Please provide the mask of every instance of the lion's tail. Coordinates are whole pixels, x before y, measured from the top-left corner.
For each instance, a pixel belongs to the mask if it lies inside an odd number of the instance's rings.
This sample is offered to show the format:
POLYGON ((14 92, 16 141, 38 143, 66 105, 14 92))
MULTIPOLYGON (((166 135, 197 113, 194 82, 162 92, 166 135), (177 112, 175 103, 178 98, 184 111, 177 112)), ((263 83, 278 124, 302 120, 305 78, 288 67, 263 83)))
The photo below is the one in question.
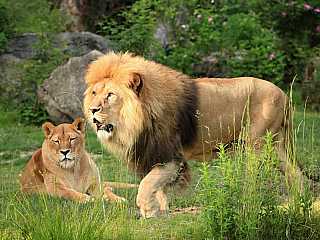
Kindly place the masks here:
POLYGON ((304 167, 296 153, 295 155, 294 152, 294 143, 293 138, 294 140, 293 131, 293 121, 291 104, 290 104, 289 100, 287 100, 285 112, 284 126, 285 132, 285 146, 287 146, 287 153, 289 157, 290 161, 294 161, 295 158, 295 163, 306 176, 310 179, 316 181, 320 181, 320 175, 314 175, 309 173, 304 167))

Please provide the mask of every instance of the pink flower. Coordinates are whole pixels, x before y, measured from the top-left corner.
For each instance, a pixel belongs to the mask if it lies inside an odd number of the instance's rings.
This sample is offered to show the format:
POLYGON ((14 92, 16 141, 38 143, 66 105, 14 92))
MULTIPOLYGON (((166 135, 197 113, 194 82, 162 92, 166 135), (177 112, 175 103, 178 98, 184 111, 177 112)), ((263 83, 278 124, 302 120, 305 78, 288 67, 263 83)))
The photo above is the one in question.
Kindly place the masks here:
POLYGON ((200 52, 196 52, 196 55, 199 56, 200 54, 200 52))
POLYGON ((176 44, 173 44, 172 47, 176 47, 176 44))
POLYGON ((275 57, 274 53, 272 53, 269 55, 270 59, 271 59, 275 57))
POLYGON ((286 17, 286 13, 284 12, 282 12, 282 14, 285 18, 286 17))
POLYGON ((320 11, 320 9, 314 9, 314 11, 319 13, 320 11))
POLYGON ((274 35, 273 38, 275 41, 277 39, 274 35))
POLYGON ((188 56, 186 55, 183 56, 184 58, 188 56))
POLYGON ((320 31, 320 27, 319 24, 316 28, 317 31, 320 31))
POLYGON ((298 11, 294 14, 299 15, 300 13, 298 11))
POLYGON ((224 26, 226 23, 226 21, 224 21, 223 24, 224 26))
POLYGON ((208 21, 211 22, 213 21, 213 18, 210 17, 209 19, 208 17, 208 21))
POLYGON ((198 14, 197 17, 198 18, 200 19, 202 16, 201 14, 198 14))
POLYGON ((182 25, 181 28, 185 29, 186 27, 186 25, 182 25))
POLYGON ((311 7, 311 6, 306 4, 303 6, 305 6, 308 11, 311 7))
POLYGON ((214 0, 211 0, 211 3, 214 3, 214 0))
POLYGON ((292 6, 296 3, 293 1, 289 4, 292 6))

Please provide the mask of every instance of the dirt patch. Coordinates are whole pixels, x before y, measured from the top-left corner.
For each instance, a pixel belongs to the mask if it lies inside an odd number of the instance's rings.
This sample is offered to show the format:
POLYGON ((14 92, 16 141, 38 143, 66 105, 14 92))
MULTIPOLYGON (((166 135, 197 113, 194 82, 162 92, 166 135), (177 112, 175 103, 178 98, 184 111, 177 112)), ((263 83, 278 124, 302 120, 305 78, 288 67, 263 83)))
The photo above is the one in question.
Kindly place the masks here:
POLYGON ((178 209, 170 209, 170 214, 174 215, 181 214, 201 214, 202 211, 200 207, 195 206, 191 206, 189 207, 178 209))

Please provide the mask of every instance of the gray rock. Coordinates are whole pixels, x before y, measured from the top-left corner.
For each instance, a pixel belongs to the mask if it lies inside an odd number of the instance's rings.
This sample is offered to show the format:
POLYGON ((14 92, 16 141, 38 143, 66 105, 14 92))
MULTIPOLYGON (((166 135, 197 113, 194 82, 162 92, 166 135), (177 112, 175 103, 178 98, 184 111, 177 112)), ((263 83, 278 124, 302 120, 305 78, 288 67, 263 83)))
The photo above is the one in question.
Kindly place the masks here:
POLYGON ((86 32, 72 33, 67 32, 65 33, 58 34, 56 38, 58 43, 61 42, 65 43, 68 47, 66 50, 67 53, 71 53, 74 56, 81 56, 86 54, 93 50, 97 50, 103 53, 104 54, 109 51, 110 51, 110 41, 104 39, 100 36, 90 32, 86 32))
POLYGON ((226 78, 228 75, 229 71, 225 63, 224 62, 220 62, 218 56, 221 55, 221 52, 214 52, 209 55, 202 58, 201 62, 197 65, 195 67, 198 76, 218 78, 226 78))
POLYGON ((52 122, 57 125, 63 123, 71 123, 78 117, 83 117, 84 115, 82 110, 84 95, 83 95, 86 88, 85 82, 84 80, 86 68, 92 61, 97 59, 100 56, 104 54, 96 50, 95 50, 81 57, 72 57, 65 65, 61 66, 54 70, 49 78, 43 82, 43 84, 38 87, 38 95, 39 99, 44 105, 49 115, 52 122))
POLYGON ((32 50, 32 46, 37 42, 37 37, 35 33, 24 33, 22 34, 18 34, 13 37, 15 38, 10 39, 8 45, 8 50, 5 52, 8 54, 13 55, 16 57, 21 58, 34 57, 36 53, 32 50))
POLYGON ((7 94, 7 97, 12 98, 14 98, 14 96, 10 96, 6 88, 10 88, 11 85, 20 83, 20 79, 19 78, 18 80, 14 74, 18 72, 22 72, 25 70, 20 68, 19 69, 18 64, 23 60, 21 59, 9 54, 2 54, 0 57, 0 96, 3 94, 7 94))
MULTIPOLYGON (((63 33, 56 35, 56 41, 55 46, 58 47, 68 46, 64 50, 64 52, 72 55, 73 56, 82 56, 88 53, 93 50, 97 50, 103 53, 109 52, 110 48, 110 40, 105 40, 100 36, 90 32, 81 32, 79 33, 63 33)), ((37 41, 38 41, 37 36, 35 33, 16 34, 13 39, 9 40, 8 47, 6 54, 14 55, 15 57, 22 58, 26 58, 35 56, 36 52, 32 48, 37 41)))

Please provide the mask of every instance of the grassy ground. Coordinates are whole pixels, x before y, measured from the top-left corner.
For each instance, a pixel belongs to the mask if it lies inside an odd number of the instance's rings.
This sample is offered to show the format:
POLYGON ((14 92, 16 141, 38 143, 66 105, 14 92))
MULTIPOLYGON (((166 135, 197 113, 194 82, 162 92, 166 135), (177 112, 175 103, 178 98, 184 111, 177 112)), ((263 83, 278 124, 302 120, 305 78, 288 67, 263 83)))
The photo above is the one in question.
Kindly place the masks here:
MULTIPOLYGON (((5 112, 1 108, 0 116, 0 238, 5 239, 17 238, 44 239, 94 239, 98 238, 107 239, 203 239, 211 235, 209 230, 213 227, 207 224, 206 215, 194 214, 202 201, 199 196, 204 196, 197 187, 201 175, 202 165, 198 163, 191 163, 193 174, 193 182, 190 188, 184 193, 174 194, 170 191, 170 207, 172 212, 170 217, 145 220, 140 219, 139 212, 135 203, 137 189, 114 190, 129 201, 123 204, 116 204, 97 202, 90 204, 80 204, 67 199, 60 199, 44 195, 28 196, 20 194, 18 182, 21 173, 25 165, 32 155, 42 144, 44 137, 40 126, 25 126, 15 123, 17 113, 11 112, 5 112), (89 231, 91 235, 85 235, 84 231, 89 231), (194 207, 191 211, 189 207, 194 207)), ((298 155, 306 167, 313 166, 319 166, 320 152, 320 139, 316 136, 320 136, 320 114, 311 110, 305 110, 299 102, 299 94, 295 93, 292 100, 297 102, 294 113, 294 121, 296 137, 296 147, 298 155)), ((100 145, 93 132, 87 131, 86 136, 86 146, 87 150, 95 160, 99 168, 103 181, 116 181, 138 183, 134 174, 128 171, 124 163, 106 152, 100 145)), ((312 238, 316 236, 319 229, 312 224, 320 223, 319 218, 312 218, 311 223, 304 226, 313 230, 296 239, 312 238)), ((229 207, 222 204, 224 199, 228 199, 228 194, 219 196, 216 192, 214 197, 210 198, 208 205, 214 200, 214 206, 221 206, 222 210, 229 207)), ((284 214, 282 218, 276 218, 280 227, 274 231, 279 231, 283 228, 288 228, 288 215, 284 214)), ((279 195, 277 203, 288 199, 279 195)), ((299 221, 294 226, 302 226, 299 221)), ((282 186, 286 181, 281 178, 282 186)), ((225 180, 217 179, 218 183, 225 180)), ((263 234, 269 234, 266 229, 263 234)), ((232 181, 238 177, 233 176, 232 181)), ((208 221, 213 221, 210 217, 208 221)), ((241 197, 242 201, 246 201, 241 197)))

